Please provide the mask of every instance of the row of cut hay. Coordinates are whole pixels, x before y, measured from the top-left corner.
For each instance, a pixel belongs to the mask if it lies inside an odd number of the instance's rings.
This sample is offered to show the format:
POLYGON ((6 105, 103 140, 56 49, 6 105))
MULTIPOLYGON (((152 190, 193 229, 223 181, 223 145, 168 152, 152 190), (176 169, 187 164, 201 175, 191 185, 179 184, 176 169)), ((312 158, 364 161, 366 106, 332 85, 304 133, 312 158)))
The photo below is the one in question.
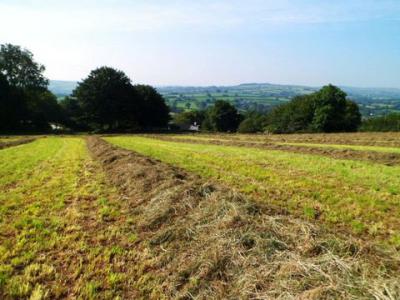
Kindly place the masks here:
POLYGON ((132 229, 139 236, 135 245, 137 267, 135 280, 137 289, 144 298, 215 299, 337 299, 395 299, 400 297, 400 259, 397 254, 385 254, 355 239, 341 239, 310 223, 283 214, 279 214, 251 202, 230 189, 201 179, 180 169, 126 150, 114 147, 100 139, 92 137, 88 139, 88 146, 94 158, 101 162, 111 182, 118 187, 125 201, 129 201, 132 229))
POLYGON ((391 166, 392 165, 400 165, 400 154, 396 153, 391 153, 372 151, 367 151, 347 149, 343 149, 315 147, 296 145, 292 145, 276 144, 272 142, 261 143, 250 140, 246 141, 242 140, 234 140, 220 139, 222 140, 212 139, 208 140, 204 139, 197 139, 190 136, 186 138, 183 137, 177 138, 166 135, 143 135, 148 138, 155 138, 166 141, 186 143, 203 144, 207 144, 242 147, 246 147, 270 150, 276 150, 304 154, 320 155, 336 159, 340 159, 364 161, 383 164, 391 166))
POLYGON ((2 149, 6 148, 20 145, 32 142, 37 139, 35 138, 20 138, 22 139, 14 140, 10 141, 0 142, 0 149, 2 149))
POLYGON ((400 147, 400 132, 355 132, 353 133, 306 133, 284 134, 242 134, 220 133, 203 133, 183 134, 196 138, 200 138, 204 139, 209 138, 239 141, 246 141, 250 140, 264 143, 285 142, 299 142, 303 143, 326 144, 360 145, 367 146, 400 147))

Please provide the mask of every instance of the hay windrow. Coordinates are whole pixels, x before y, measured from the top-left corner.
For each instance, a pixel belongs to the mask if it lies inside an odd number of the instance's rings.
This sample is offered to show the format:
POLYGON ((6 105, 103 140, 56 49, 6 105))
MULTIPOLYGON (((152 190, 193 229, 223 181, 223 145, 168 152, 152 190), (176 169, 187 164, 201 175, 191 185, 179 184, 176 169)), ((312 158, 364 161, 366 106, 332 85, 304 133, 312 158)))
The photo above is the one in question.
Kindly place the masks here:
POLYGON ((11 141, 4 142, 0 142, 0 149, 2 149, 6 148, 20 145, 30 143, 36 140, 36 138, 24 138, 20 139, 11 141))
POLYGON ((277 150, 296 153, 305 154, 319 155, 337 159, 356 160, 384 164, 389 166, 394 165, 400 165, 400 154, 394 153, 388 153, 372 151, 365 151, 346 149, 323 148, 302 146, 300 145, 292 145, 276 144, 270 141, 264 142, 254 142, 241 140, 233 138, 231 139, 222 139, 216 140, 211 139, 209 140, 192 138, 189 136, 186 138, 176 138, 165 135, 143 135, 146 137, 151 138, 155 138, 166 141, 186 143, 201 144, 207 144, 242 147, 247 147, 271 150, 277 150))
POLYGON ((340 238, 311 223, 285 215, 273 213, 268 209, 255 204, 233 190, 204 180, 180 169, 126 150, 112 146, 99 138, 91 137, 88 141, 88 147, 94 158, 101 162, 110 180, 119 190, 128 203, 134 231, 139 235, 135 244, 137 268, 135 275, 136 287, 144 298, 211 299, 338 299, 400 299, 400 259, 398 253, 386 254, 354 238, 340 238))

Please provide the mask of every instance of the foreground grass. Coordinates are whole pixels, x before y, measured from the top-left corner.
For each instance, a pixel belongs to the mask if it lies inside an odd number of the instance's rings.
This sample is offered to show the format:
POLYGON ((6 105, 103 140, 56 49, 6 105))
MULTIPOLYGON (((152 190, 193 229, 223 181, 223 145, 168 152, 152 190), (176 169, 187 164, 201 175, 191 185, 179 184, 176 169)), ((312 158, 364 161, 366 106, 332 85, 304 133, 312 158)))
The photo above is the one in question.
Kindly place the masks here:
POLYGON ((308 218, 319 219, 338 228, 350 229, 353 233, 370 235, 383 242, 400 246, 400 207, 399 203, 400 197, 400 167, 390 167, 355 161, 338 160, 317 156, 241 147, 208 145, 170 142, 140 137, 110 137, 105 140, 115 144, 184 168, 206 177, 216 178, 261 201, 266 201, 272 205, 287 209, 293 213, 304 216, 308 218))
POLYGON ((131 255, 129 236, 132 234, 114 190, 105 183, 104 176, 99 167, 88 155, 84 140, 77 138, 46 138, 21 146, 0 150, 0 229, 0 299, 14 298, 49 299, 64 297, 90 299, 119 297, 130 284, 126 277, 130 272, 122 272, 131 255))
POLYGON ((259 205, 228 188, 200 178, 181 169, 120 148, 115 148, 103 141, 91 137, 88 144, 95 158, 102 162, 111 181, 118 187, 131 208, 133 223, 138 234, 138 241, 136 245, 138 273, 135 279, 144 299, 158 299, 164 297, 171 299, 380 299, 395 299, 400 296, 399 259, 396 254, 379 251, 368 243, 348 236, 344 239, 326 231, 318 225, 288 215, 270 211, 266 205, 259 205))

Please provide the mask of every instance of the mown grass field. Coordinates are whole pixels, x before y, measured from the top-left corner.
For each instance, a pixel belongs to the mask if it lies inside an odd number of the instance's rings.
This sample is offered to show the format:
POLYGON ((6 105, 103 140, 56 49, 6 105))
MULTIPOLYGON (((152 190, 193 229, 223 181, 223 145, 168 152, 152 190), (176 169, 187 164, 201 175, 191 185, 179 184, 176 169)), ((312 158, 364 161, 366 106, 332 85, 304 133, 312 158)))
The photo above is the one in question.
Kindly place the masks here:
POLYGON ((306 148, 325 147, 351 148, 359 152, 372 151, 396 155, 398 136, 392 135, 372 136, 380 143, 371 143, 366 134, 346 136, 342 135, 296 135, 288 136, 236 135, 124 135, 99 138, 71 137, 40 137, 23 144, 0 149, 0 299, 192 299, 236 298, 369 299, 396 299, 400 294, 400 203, 400 164, 386 165, 377 161, 342 159, 298 151, 251 147, 248 143, 269 144, 306 143, 306 148), (214 141, 227 141, 231 144, 219 144, 214 141), (339 143, 351 140, 356 143, 339 143))
POLYGON ((277 143, 275 144, 282 145, 287 145, 302 146, 309 147, 322 148, 343 149, 348 149, 360 151, 371 151, 387 153, 400 153, 400 148, 396 147, 391 147, 373 146, 353 145, 331 144, 325 144, 303 143, 298 143, 286 142, 284 143, 277 143))
POLYGON ((182 134, 168 135, 171 137, 183 139, 193 138, 194 139, 208 140, 237 141, 245 141, 255 143, 267 143, 280 142, 303 143, 326 144, 358 145, 371 146, 396 147, 400 147, 400 133, 396 132, 387 133, 383 132, 376 133, 370 132, 368 133, 344 133, 322 134, 272 134, 270 135, 260 134, 182 134))
MULTIPOLYGON (((285 151, 258 149, 243 147, 204 144, 194 144, 189 141, 185 142, 185 136, 180 136, 183 142, 174 142, 150 138, 133 136, 135 137, 110 137, 105 139, 119 146, 136 151, 175 165, 209 178, 213 178, 231 186, 259 201, 266 202, 276 207, 289 210, 293 214, 313 219, 329 224, 333 229, 348 230, 355 234, 366 235, 383 243, 400 245, 400 204, 400 166, 388 166, 366 162, 337 159, 308 154, 292 153, 285 151)), ((359 150, 366 149, 377 151, 395 151, 399 149, 392 148, 365 146, 348 146, 359 150)), ((209 136, 198 136, 197 138, 206 141, 209 136)), ((211 138, 218 139, 218 135, 211 138)))
POLYGON ((0 143, 7 142, 15 141, 20 139, 23 138, 18 136, 2 137, 0 136, 0 143))
POLYGON ((364 135, 360 133, 361 138, 351 140, 351 134, 343 141, 340 140, 340 135, 335 135, 323 137, 323 135, 314 134, 316 136, 304 135, 303 139, 300 135, 278 135, 282 138, 277 140, 276 136, 266 136, 256 135, 252 136, 243 134, 233 135, 207 135, 203 134, 199 135, 194 134, 188 135, 181 135, 168 135, 168 139, 185 140, 191 140, 203 142, 230 142, 245 143, 257 145, 283 145, 307 147, 312 148, 333 149, 346 150, 346 149, 364 152, 368 151, 384 153, 389 153, 400 154, 400 137, 393 133, 392 136, 396 139, 389 139, 385 140, 379 139, 375 139, 373 134, 364 135), (335 143, 342 141, 337 144, 335 143))
POLYGON ((117 297, 121 291, 121 283, 129 273, 120 271, 129 255, 129 240, 133 234, 131 230, 127 231, 128 225, 121 217, 121 204, 115 195, 115 190, 106 184, 101 169, 89 156, 83 138, 41 138, 29 144, 4 149, 0 151, 0 245, 0 299, 51 299, 68 297, 85 299, 112 298, 117 297))
POLYGON ((8 142, 17 140, 20 138, 8 138, 0 137, 0 142, 8 142))

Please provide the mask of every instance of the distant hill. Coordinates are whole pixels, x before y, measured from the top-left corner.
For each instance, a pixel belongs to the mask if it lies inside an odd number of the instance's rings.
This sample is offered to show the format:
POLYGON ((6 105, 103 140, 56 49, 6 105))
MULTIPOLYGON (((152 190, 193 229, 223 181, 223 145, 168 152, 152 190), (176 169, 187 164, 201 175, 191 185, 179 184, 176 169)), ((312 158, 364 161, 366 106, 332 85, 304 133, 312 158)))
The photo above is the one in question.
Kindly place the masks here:
MULTIPOLYGON (((307 94, 316 91, 320 87, 314 87, 295 85, 284 85, 265 83, 248 83, 232 86, 163 86, 157 87, 158 91, 163 95, 173 111, 178 112, 183 110, 200 109, 205 109, 217 100, 221 99, 229 101, 242 111, 251 110, 267 111, 274 106, 288 101, 296 95, 307 94)), ((342 86, 341 88, 347 93, 349 97, 358 103, 364 116, 379 115, 400 111, 400 89, 392 88, 363 88, 342 86)), ((66 81, 50 80, 49 89, 60 98, 69 95, 77 85, 77 82, 71 81, 66 81)))
POLYGON ((49 90, 53 93, 58 97, 64 97, 70 95, 77 85, 77 82, 73 81, 64 81, 54 80, 50 80, 49 86, 49 90))

